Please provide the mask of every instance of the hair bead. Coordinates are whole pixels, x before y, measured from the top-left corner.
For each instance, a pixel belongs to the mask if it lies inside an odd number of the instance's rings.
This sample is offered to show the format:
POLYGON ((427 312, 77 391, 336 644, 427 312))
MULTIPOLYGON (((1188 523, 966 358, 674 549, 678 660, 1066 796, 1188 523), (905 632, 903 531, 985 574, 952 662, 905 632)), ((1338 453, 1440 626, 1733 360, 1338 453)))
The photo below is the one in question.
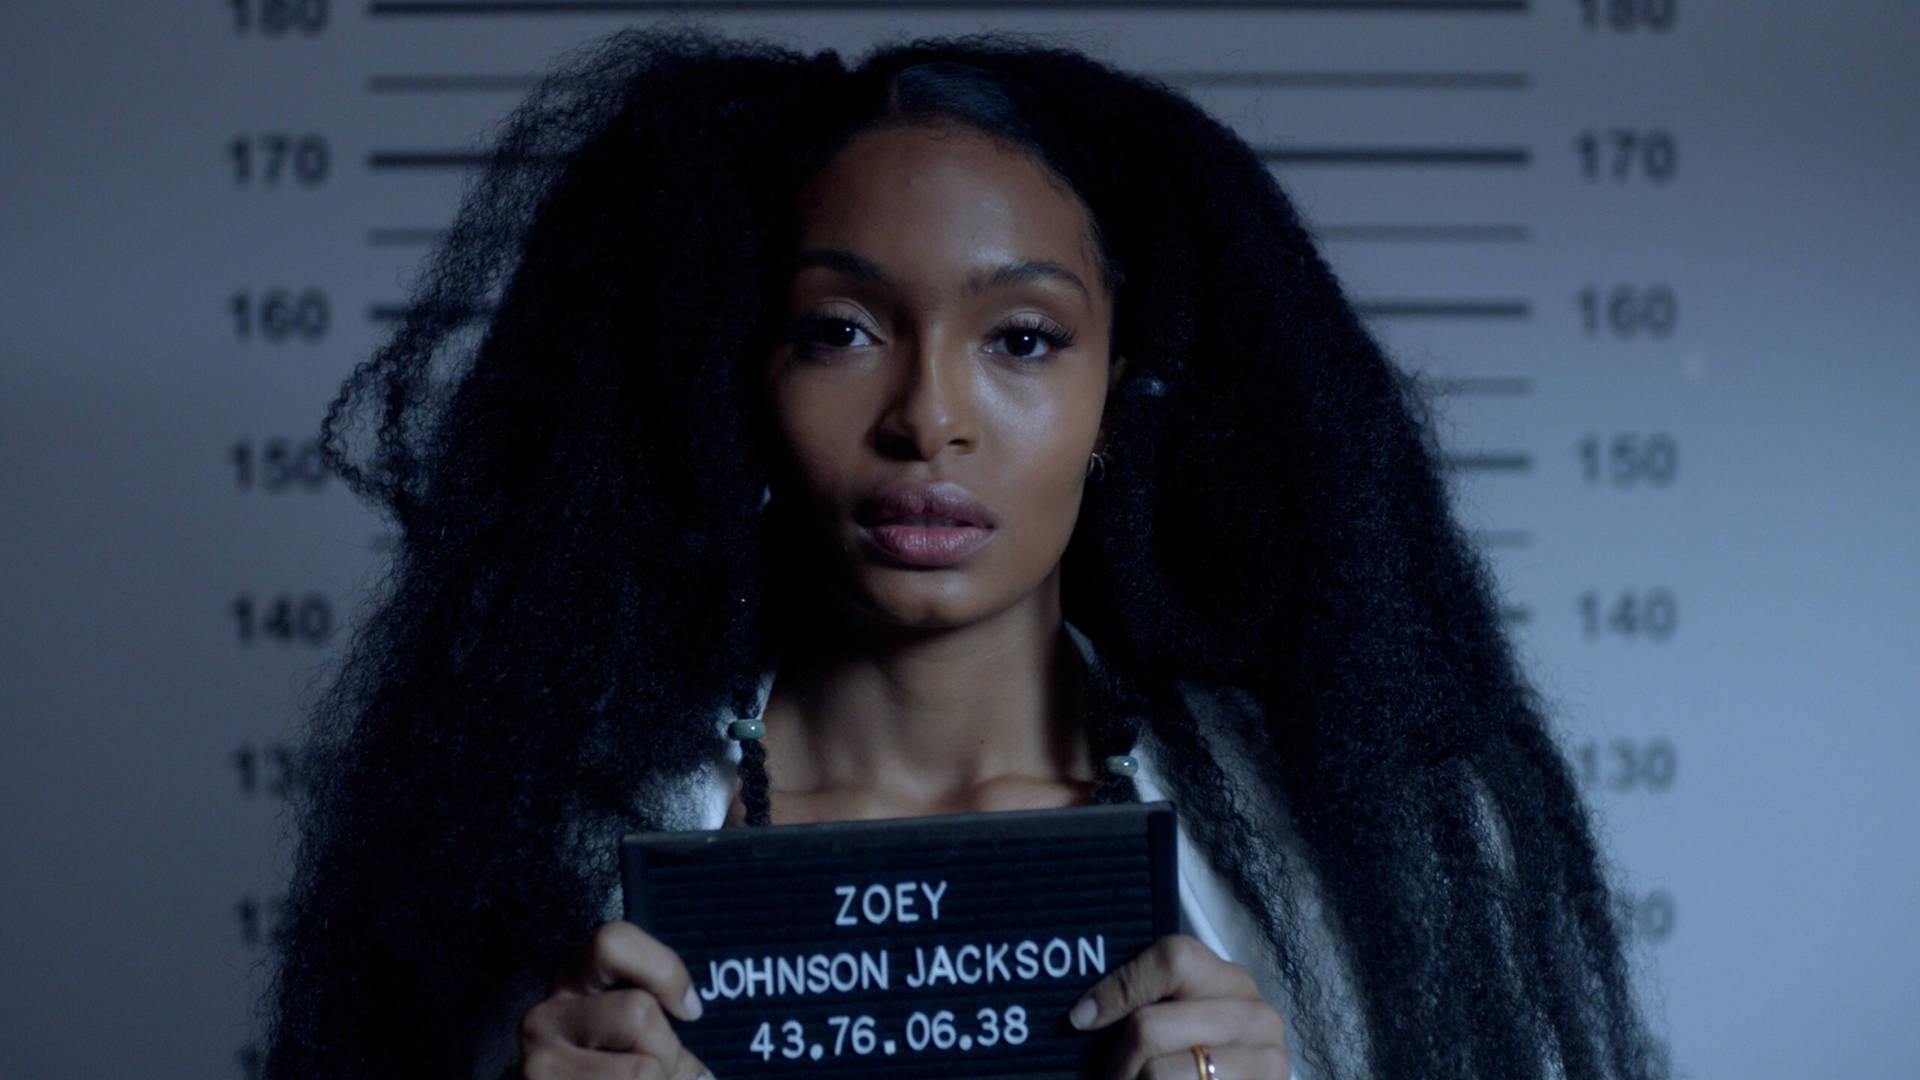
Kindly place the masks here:
POLYGON ((764 736, 766 729, 764 721, 759 718, 738 718, 731 722, 728 729, 729 736, 737 740, 756 740, 764 736))
POLYGON ((1135 775, 1138 770, 1138 762, 1136 758, 1127 754, 1117 754, 1106 757, 1102 765, 1106 772, 1114 776, 1129 777, 1135 775))

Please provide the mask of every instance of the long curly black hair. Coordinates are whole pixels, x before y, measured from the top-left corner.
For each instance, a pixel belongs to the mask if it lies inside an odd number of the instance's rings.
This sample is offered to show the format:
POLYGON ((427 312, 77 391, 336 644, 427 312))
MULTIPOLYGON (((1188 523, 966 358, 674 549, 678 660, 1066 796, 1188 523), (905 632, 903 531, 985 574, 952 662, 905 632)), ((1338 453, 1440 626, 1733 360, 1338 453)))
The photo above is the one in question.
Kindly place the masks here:
MULTIPOLYGON (((1115 300, 1113 348, 1130 362, 1111 406, 1105 470, 1089 487, 1062 569, 1064 611, 1103 660, 1088 703, 1099 743, 1155 739, 1184 819, 1258 923, 1288 994, 1289 1039, 1302 1071, 1318 1077, 1648 1078, 1656 1071, 1586 809, 1500 628, 1487 570, 1450 514, 1422 394, 1383 357, 1258 154, 1177 91, 1038 38, 991 34, 888 43, 858 63, 672 26, 620 33, 576 54, 509 118, 390 341, 351 375, 322 427, 328 461, 400 528, 390 579, 311 724, 312 766, 271 1005, 269 1077, 466 1077, 602 916, 616 877, 614 838, 662 820, 659 795, 725 753, 713 717, 751 709, 779 631, 786 573, 762 541, 779 526, 760 498, 776 479, 753 390, 800 184, 861 129, 887 117, 954 116, 1036 153, 1089 207, 1115 300), (1266 790, 1236 788, 1183 697, 1198 685, 1242 704, 1240 738, 1266 790), (1321 975, 1328 952, 1348 975, 1344 997, 1321 975)), ((1130 785, 1107 781, 1100 798, 1128 798, 1130 785)))

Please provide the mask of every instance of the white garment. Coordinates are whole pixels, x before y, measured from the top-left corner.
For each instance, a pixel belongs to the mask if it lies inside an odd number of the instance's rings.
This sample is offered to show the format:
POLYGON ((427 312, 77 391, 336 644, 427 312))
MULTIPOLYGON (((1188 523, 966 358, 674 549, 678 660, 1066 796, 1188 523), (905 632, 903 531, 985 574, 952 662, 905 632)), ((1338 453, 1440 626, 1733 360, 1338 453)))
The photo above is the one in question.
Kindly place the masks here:
MULTIPOLYGON (((1200 848, 1191 839, 1183 822, 1178 819, 1176 852, 1180 930, 1206 944, 1218 957, 1247 967, 1266 1000, 1275 1004, 1285 1000, 1276 976, 1265 961, 1260 930, 1200 848)), ((696 797, 698 818, 668 827, 690 829, 723 828, 735 785, 734 771, 740 758, 739 742, 727 737, 727 765, 711 767, 701 776, 696 797)), ((1133 781, 1143 802, 1161 801, 1167 796, 1148 746, 1143 740, 1130 751, 1140 765, 1133 781)), ((1066 627, 1089 666, 1099 662, 1088 638, 1069 622, 1066 627)), ((774 675, 772 670, 764 673, 754 716, 763 718, 774 675)), ((715 719, 723 736, 735 715, 724 708, 715 719)), ((1302 1080, 1296 1064, 1288 1080, 1302 1080)))

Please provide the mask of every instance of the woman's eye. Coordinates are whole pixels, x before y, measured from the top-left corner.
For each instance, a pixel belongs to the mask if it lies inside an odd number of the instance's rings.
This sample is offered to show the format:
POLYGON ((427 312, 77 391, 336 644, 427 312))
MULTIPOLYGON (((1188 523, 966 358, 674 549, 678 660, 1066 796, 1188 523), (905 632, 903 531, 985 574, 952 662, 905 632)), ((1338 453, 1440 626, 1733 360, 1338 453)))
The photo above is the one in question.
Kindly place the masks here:
MULTIPOLYGON (((794 319, 788 337, 802 353, 813 354, 874 344, 868 330, 854 319, 836 316, 816 316, 794 319)), ((1073 338, 1071 331, 1051 323, 1016 322, 1001 325, 989 335, 990 342, 1000 344, 1004 352, 1016 359, 1027 360, 1042 359, 1072 344, 1073 338)))
POLYGON ((803 351, 814 352, 861 346, 860 338, 868 332, 852 319, 828 316, 796 319, 790 331, 790 340, 803 351))
POLYGON ((1069 346, 1073 340, 1072 333, 1064 328, 1049 324, 1027 323, 1015 323, 1002 326, 996 330, 993 340, 1006 343, 1008 353, 1018 359, 1040 359, 1069 346))

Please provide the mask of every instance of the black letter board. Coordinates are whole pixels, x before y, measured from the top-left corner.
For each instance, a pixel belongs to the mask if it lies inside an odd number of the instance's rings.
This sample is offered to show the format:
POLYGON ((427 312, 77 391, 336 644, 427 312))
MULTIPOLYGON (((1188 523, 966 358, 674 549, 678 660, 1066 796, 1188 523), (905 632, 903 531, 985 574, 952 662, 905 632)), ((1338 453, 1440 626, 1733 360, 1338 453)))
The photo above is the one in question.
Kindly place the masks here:
POLYGON ((986 1077, 1076 1080, 1085 1074, 1090 1037, 1065 1023, 1066 1010, 1102 975, 1177 928, 1174 813, 1170 803, 1156 803, 633 835, 622 844, 626 918, 676 950, 692 974, 705 1009, 699 1021, 675 1024, 680 1037, 719 1078, 986 1077))

